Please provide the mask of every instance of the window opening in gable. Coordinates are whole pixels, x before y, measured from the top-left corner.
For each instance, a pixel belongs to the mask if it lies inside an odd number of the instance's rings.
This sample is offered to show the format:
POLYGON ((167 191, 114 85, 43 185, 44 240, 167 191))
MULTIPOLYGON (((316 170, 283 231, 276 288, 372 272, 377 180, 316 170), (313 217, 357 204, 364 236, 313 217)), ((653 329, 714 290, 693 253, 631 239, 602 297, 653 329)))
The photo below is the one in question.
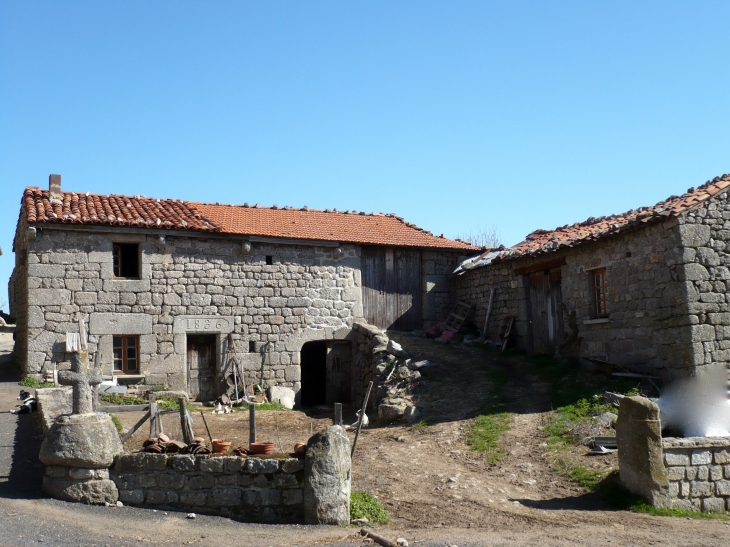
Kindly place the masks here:
POLYGON ((113 264, 114 276, 118 278, 137 279, 140 277, 139 268, 140 259, 139 244, 135 243, 130 244, 122 243, 113 243, 113 264))
POLYGON ((603 317, 607 316, 606 305, 606 295, 605 278, 606 268, 591 271, 593 300, 594 308, 594 317, 603 317))
POLYGON ((139 342, 138 337, 134 335, 125 335, 121 336, 113 336, 113 348, 114 374, 135 374, 139 372, 138 361, 139 363, 139 353, 138 355, 139 342))
POLYGON ((273 265, 273 256, 269 255, 266 255, 266 265, 273 265))

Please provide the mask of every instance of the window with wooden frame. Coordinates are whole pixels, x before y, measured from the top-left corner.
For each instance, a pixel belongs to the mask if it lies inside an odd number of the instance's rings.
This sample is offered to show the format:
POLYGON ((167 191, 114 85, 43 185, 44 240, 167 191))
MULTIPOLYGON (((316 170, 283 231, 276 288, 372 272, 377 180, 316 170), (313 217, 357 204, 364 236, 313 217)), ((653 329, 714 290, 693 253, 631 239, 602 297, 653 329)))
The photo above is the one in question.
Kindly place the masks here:
POLYGON ((602 268, 590 271, 591 279, 593 299, 593 313, 594 317, 605 317, 608 315, 606 307, 606 294, 605 277, 606 269, 602 268))
POLYGON ((113 336, 113 348, 114 374, 137 374, 139 371, 139 341, 138 336, 132 335, 126 335, 122 336, 113 336))
POLYGON ((113 269, 114 277, 126 279, 139 279, 140 275, 140 248, 138 243, 113 243, 113 269))

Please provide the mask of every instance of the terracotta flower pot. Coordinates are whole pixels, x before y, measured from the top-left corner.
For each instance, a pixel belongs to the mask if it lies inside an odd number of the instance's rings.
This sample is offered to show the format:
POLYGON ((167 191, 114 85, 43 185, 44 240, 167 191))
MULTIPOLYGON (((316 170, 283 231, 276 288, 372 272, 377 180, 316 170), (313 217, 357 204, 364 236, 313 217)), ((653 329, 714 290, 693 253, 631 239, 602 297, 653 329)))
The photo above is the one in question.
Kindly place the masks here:
POLYGON ((273 452, 274 446, 274 442, 259 442, 255 443, 251 443, 251 451, 255 454, 269 454, 273 452))
POLYGON ((306 451, 306 443, 300 442, 299 442, 294 445, 294 453, 298 456, 304 456, 306 451))
POLYGON ((212 445, 213 453, 218 454, 223 454, 227 453, 227 452, 230 447, 232 443, 225 441, 221 441, 217 439, 212 439, 212 445))

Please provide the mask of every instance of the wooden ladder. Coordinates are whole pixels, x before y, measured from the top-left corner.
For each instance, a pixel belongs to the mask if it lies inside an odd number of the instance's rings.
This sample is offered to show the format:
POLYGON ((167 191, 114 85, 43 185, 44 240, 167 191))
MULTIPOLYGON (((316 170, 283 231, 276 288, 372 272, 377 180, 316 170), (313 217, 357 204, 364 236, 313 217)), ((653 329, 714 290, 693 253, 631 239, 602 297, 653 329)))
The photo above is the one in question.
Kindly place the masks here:
POLYGON ((449 315, 446 322, 444 329, 458 334, 458 332, 465 321, 472 307, 471 305, 461 301, 458 301, 449 315))
POLYGON ((505 350, 507 346, 515 318, 513 317, 505 317, 499 330, 499 339, 501 339, 501 351, 505 350))

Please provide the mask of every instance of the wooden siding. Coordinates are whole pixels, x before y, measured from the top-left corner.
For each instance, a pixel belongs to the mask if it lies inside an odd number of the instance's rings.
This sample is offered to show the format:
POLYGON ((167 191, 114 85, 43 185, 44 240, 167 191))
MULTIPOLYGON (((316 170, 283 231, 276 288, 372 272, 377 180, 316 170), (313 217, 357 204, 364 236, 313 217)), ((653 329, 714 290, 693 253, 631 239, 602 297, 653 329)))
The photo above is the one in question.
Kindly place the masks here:
POLYGON ((367 322, 381 328, 405 331, 421 329, 423 324, 422 313, 421 282, 421 251, 387 247, 363 246, 361 261, 362 273, 363 310, 367 322))

